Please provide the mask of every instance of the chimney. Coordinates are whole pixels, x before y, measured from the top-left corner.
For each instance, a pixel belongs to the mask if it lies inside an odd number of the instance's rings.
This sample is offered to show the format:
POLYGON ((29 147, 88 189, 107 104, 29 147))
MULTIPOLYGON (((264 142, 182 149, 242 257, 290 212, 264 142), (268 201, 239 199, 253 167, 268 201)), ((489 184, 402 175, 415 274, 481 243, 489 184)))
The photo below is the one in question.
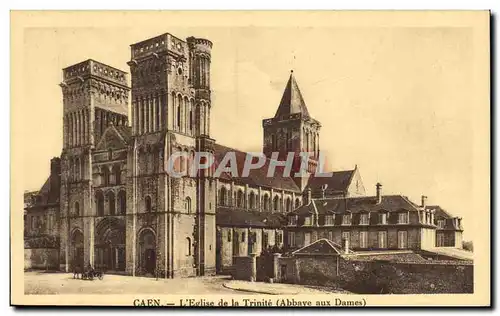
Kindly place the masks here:
POLYGON ((305 204, 307 204, 311 203, 312 197, 312 195, 311 188, 308 188, 307 191, 307 195, 306 199, 307 199, 305 204))
POLYGON ((427 196, 423 195, 421 197, 421 207, 425 209, 425 208, 427 204, 426 205, 427 196))
POLYGON ((377 183, 376 186, 376 194, 377 204, 380 204, 382 200, 381 190, 382 186, 382 184, 381 183, 377 183))

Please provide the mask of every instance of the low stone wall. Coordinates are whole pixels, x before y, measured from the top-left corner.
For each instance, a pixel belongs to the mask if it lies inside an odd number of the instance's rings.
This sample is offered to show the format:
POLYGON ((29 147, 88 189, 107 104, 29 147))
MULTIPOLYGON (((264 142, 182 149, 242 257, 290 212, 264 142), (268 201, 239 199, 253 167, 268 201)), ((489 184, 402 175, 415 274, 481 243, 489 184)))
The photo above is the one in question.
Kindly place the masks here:
POLYGON ((256 271, 256 256, 249 256, 247 257, 233 257, 233 268, 231 272, 233 279, 251 281, 255 281, 256 271))
POLYGON ((457 262, 420 262, 416 263, 384 261, 380 260, 374 261, 348 260, 334 256, 311 256, 309 257, 290 257, 279 258, 279 265, 277 281, 281 282, 341 287, 354 293, 367 294, 375 294, 392 293, 396 294, 435 293, 473 293, 473 265, 469 263, 457 262))
POLYGON ((24 270, 35 269, 40 269, 59 270, 59 250, 52 248, 24 248, 24 270))

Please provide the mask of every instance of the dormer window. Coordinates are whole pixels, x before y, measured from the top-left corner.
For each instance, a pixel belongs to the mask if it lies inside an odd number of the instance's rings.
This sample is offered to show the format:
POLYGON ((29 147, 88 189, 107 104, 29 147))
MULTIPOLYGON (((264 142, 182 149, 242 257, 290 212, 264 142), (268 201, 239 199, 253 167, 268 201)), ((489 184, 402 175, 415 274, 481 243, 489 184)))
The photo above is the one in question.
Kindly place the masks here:
POLYGON ((398 223, 401 224, 408 224, 408 212, 402 212, 398 214, 398 223))
POLYGON ((445 227, 445 220, 441 219, 442 220, 438 220, 437 223, 438 228, 442 228, 441 229, 445 227))
POLYGON ((335 219, 334 215, 326 215, 325 218, 325 225, 332 226, 334 225, 334 219, 335 219))
POLYGON ((311 226, 312 222, 312 217, 310 216, 306 216, 304 219, 304 226, 311 226))
POLYGON ((383 212, 384 213, 379 213, 378 216, 378 223, 382 225, 386 225, 387 223, 387 213, 383 212))
POLYGON ((351 225, 351 218, 352 218, 351 214, 345 214, 344 216, 343 214, 342 221, 342 225, 351 225))
POLYGON ((358 224, 363 225, 369 225, 369 214, 367 213, 361 213, 360 216, 360 223, 358 224))
POLYGON ((289 216, 289 226, 296 226, 297 224, 297 216, 289 216))

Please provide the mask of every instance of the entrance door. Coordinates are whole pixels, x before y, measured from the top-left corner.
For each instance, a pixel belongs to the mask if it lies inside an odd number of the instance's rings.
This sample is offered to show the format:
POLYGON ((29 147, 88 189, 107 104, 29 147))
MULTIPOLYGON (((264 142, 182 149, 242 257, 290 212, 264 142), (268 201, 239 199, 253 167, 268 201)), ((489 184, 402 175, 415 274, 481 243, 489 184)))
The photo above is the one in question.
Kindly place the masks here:
POLYGON ((145 254, 145 269, 147 273, 150 273, 154 275, 156 264, 156 254, 154 249, 146 249, 145 254))

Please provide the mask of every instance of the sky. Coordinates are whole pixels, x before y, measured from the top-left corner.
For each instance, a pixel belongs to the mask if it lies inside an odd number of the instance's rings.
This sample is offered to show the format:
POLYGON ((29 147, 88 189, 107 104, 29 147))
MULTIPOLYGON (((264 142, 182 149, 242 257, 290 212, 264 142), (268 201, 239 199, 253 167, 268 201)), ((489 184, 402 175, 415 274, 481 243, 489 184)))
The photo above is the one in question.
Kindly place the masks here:
POLYGON ((249 151, 262 151, 262 119, 273 117, 292 69, 311 116, 321 122, 320 147, 327 157, 329 169, 334 171, 358 167, 368 194, 374 195, 376 182, 383 183, 383 194, 402 194, 419 204, 421 194, 428 196, 428 204, 438 204, 453 214, 463 217, 464 236, 467 240, 468 220, 473 220, 474 201, 470 193, 473 189, 474 172, 473 161, 474 132, 471 119, 474 110, 473 35, 468 28, 420 28, 384 27, 376 28, 336 27, 313 28, 305 27, 230 27, 166 28, 159 25, 154 27, 62 28, 30 28, 24 32, 23 67, 24 96, 22 105, 26 123, 22 130, 24 158, 24 186, 27 191, 39 189, 49 174, 50 158, 60 155, 62 148, 62 95, 59 85, 63 68, 90 58, 129 72, 126 62, 130 60, 130 44, 167 32, 184 39, 189 36, 203 37, 212 41, 211 86, 212 91, 211 136, 223 145, 249 151))

